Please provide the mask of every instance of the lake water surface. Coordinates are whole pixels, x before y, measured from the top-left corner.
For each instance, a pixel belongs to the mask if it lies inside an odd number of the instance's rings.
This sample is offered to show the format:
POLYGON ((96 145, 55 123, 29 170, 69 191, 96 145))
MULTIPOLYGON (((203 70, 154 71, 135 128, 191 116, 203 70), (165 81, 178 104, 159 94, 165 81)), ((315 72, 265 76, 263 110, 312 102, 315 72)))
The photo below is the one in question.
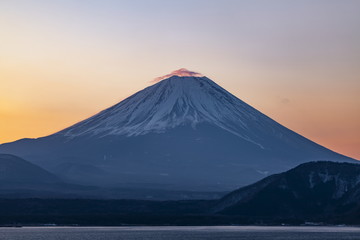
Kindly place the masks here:
POLYGON ((107 240, 151 240, 155 239, 162 240, 180 240, 215 239, 220 240, 224 239, 229 240, 229 239, 272 240, 286 240, 284 239, 298 240, 360 240, 360 228, 352 227, 269 227, 247 226, 216 226, 194 227, 174 227, 171 226, 167 227, 34 227, 12 228, 0 228, 0 240, 53 240, 107 240))

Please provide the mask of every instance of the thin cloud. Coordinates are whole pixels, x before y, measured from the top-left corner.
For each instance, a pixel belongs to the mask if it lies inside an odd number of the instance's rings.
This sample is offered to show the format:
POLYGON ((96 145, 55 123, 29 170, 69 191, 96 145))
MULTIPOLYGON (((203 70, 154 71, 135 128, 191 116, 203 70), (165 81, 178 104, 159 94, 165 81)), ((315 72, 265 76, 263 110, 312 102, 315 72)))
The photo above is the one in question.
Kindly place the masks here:
POLYGON ((169 78, 173 76, 188 77, 203 77, 205 76, 197 72, 186 70, 188 69, 182 68, 177 70, 176 70, 172 72, 169 74, 159 77, 156 78, 149 82, 154 83, 156 83, 165 79, 169 78))

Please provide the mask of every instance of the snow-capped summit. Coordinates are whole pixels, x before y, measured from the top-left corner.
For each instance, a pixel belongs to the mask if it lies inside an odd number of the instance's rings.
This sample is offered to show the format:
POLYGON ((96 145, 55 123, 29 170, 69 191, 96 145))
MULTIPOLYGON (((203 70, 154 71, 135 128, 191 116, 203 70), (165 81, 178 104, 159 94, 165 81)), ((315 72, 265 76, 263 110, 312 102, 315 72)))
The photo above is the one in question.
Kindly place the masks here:
POLYGON ((201 74, 184 69, 180 69, 157 79, 157 83, 142 90, 109 108, 91 117, 52 135, 37 139, 24 139, 11 143, 0 145, 0 152, 16 154, 29 160, 76 183, 93 184, 111 186, 203 191, 210 190, 226 191, 254 182, 267 175, 287 170, 301 163, 317 160, 344 161, 354 162, 355 161, 323 147, 288 129, 261 113, 201 74))
POLYGON ((119 135, 134 136, 146 134, 151 132, 156 133, 161 133, 178 126, 190 125, 194 128, 201 123, 207 123, 221 128, 263 148, 261 144, 257 143, 258 137, 249 127, 251 125, 259 130, 267 131, 270 129, 263 129, 261 122, 270 120, 268 118, 234 96, 206 77, 199 77, 200 74, 181 69, 173 72, 173 74, 160 82, 145 89, 133 95, 121 102, 103 111, 96 115, 58 133, 68 137, 86 136, 91 137, 102 137, 112 135, 119 135))

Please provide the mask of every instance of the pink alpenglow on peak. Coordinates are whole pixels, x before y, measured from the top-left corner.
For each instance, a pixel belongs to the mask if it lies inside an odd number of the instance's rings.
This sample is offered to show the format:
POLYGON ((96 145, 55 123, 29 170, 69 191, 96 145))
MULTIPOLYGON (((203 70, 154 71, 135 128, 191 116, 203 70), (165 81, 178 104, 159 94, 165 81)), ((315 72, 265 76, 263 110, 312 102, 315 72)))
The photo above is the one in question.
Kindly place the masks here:
POLYGON ((176 70, 172 72, 169 74, 159 77, 158 77, 151 81, 153 83, 159 82, 160 81, 169 78, 173 76, 188 77, 203 77, 205 76, 197 72, 190 71, 184 68, 182 68, 177 70, 176 70))

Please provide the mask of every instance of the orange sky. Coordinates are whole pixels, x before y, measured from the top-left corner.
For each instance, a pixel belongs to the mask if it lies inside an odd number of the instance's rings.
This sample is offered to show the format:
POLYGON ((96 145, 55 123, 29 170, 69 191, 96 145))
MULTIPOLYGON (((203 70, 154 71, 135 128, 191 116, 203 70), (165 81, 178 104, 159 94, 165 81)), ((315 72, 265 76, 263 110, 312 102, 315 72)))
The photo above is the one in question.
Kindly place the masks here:
POLYGON ((279 1, 277 5, 264 1, 206 1, 200 0, 176 2, 158 0, 151 3, 147 1, 90 1, 86 3, 79 1, 0 1, 0 27, 2 34, 0 41, 0 143, 27 137, 38 137, 50 134, 86 118, 149 85, 151 80, 182 67, 204 74, 243 100, 287 127, 335 151, 360 159, 360 44, 360 30, 359 1, 303 1, 299 2, 279 1))

